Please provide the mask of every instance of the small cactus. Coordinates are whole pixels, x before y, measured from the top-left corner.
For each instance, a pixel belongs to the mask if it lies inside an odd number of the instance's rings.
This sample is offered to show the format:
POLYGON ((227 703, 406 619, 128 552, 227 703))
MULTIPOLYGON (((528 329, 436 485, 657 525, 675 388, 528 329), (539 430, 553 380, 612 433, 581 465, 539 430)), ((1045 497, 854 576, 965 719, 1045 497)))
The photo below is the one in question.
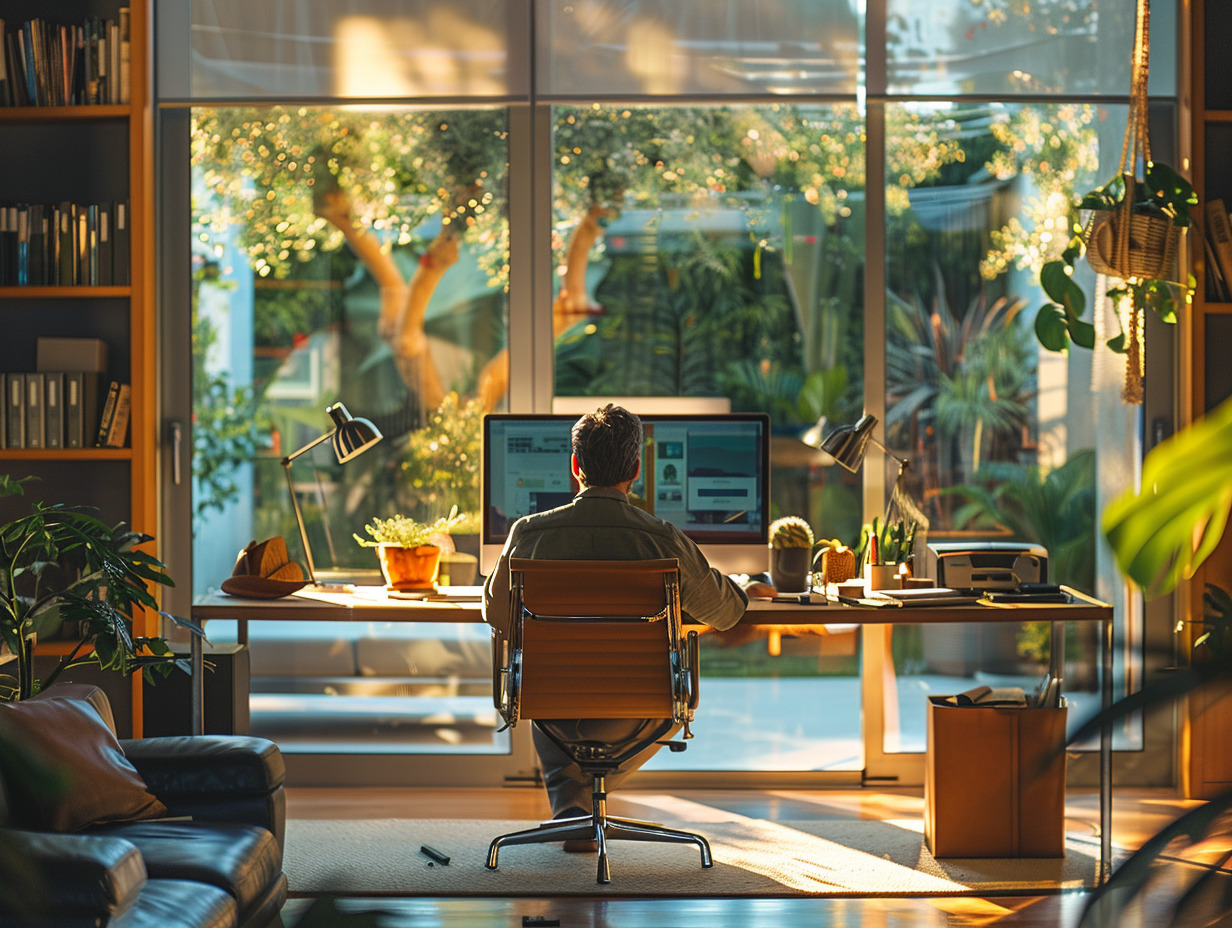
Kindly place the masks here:
POLYGON ((769 528, 769 543, 772 548, 812 548, 814 543, 814 535, 808 523, 800 517, 792 516, 786 516, 773 521, 769 528))

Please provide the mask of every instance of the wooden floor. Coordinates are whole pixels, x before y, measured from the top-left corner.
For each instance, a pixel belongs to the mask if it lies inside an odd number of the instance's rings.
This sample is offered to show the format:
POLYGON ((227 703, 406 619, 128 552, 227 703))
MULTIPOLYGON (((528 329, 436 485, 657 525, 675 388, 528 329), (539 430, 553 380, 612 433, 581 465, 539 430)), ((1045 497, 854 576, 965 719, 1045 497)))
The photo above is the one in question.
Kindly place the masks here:
MULTIPOLYGON (((640 899, 516 898, 416 899, 383 916, 370 914, 383 905, 379 899, 356 904, 369 912, 364 919, 343 900, 291 900, 284 910, 285 925, 319 928, 436 926, 440 928, 517 928, 541 918, 565 928, 763 928, 863 926, 867 928, 913 928, 997 926, 1064 928, 1076 925, 1086 898, 1082 893, 1036 897, 881 899, 640 899)), ((546 801, 540 789, 341 789, 295 788, 288 791, 289 818, 425 818, 538 819, 550 817, 546 801)), ((749 816, 774 820, 899 818, 924 813, 919 789, 835 789, 831 790, 713 790, 673 791, 674 796, 749 816)), ((1116 928, 1167 926, 1177 895, 1212 861, 1228 850, 1228 846, 1209 843, 1193 850, 1168 849, 1175 856, 1131 919, 1118 922, 1116 928)), ((1113 845, 1135 848, 1193 804, 1163 790, 1117 791, 1113 806, 1113 845)), ((1068 798, 1066 831, 1098 835, 1098 801, 1095 792, 1077 792, 1068 798)), ((645 814, 636 804, 637 790, 624 790, 609 802, 611 814, 645 814)), ((1215 909, 1197 924, 1232 927, 1232 912, 1215 909)), ((1220 874, 1221 880, 1232 881, 1232 874, 1220 874)))

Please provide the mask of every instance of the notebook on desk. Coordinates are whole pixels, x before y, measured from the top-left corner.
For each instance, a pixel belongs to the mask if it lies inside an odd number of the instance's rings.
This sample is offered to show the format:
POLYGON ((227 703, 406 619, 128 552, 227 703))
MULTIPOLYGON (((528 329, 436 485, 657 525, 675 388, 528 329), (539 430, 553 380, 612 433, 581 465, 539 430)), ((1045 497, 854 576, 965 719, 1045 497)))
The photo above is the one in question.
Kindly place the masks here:
POLYGON ((974 605, 978 600, 977 594, 950 588, 938 587, 917 588, 870 591, 865 598, 874 599, 883 598, 898 602, 905 606, 937 606, 974 605))

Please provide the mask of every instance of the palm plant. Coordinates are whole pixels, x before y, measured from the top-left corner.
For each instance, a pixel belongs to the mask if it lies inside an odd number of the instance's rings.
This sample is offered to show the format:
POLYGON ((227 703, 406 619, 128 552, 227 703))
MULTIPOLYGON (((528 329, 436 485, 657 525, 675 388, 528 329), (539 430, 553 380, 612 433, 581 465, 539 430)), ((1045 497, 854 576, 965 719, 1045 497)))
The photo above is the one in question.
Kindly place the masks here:
MULTIPOLYGON (((1020 435, 1028 413, 1027 405, 1034 390, 1029 360, 1027 335, 1016 323, 1024 301, 1002 297, 991 301, 982 289, 961 314, 950 305, 940 267, 934 267, 935 295, 929 306, 918 293, 908 299, 888 293, 889 321, 887 363, 887 428, 899 432, 898 446, 910 445, 900 436, 923 434, 931 427, 958 440, 959 456, 969 462, 968 473, 978 471, 986 448, 1020 435)), ((949 457, 952 442, 938 441, 937 454, 949 457)))

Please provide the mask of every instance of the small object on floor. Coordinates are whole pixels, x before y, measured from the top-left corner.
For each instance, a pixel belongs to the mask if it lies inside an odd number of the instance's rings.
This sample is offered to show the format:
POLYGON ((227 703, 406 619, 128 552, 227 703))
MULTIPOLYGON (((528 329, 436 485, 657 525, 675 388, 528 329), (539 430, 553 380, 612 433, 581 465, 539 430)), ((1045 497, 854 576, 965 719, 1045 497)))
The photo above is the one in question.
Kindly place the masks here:
POLYGON ((563 842, 563 850, 568 853, 597 853, 598 849, 597 841, 590 839, 569 839, 563 842))
POLYGON ((560 926, 560 922, 559 918, 548 918, 545 916, 538 915, 536 916, 523 916, 522 921, 523 928, 549 928, 549 926, 560 926))
POLYGON ((450 861, 450 857, 427 845, 421 845, 420 851, 434 862, 447 866, 450 861))

